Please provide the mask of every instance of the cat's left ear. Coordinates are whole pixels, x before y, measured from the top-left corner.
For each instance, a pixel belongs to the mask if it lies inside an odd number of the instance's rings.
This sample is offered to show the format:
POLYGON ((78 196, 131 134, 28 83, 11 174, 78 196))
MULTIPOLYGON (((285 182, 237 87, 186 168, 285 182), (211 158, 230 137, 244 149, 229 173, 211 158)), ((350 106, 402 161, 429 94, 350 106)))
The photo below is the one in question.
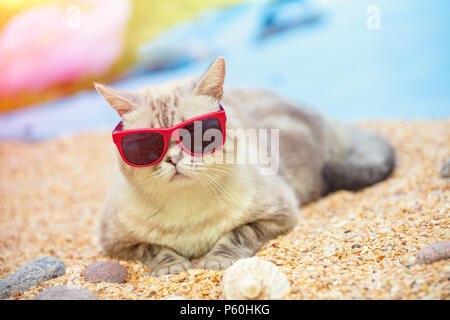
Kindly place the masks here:
POLYGON ((117 112, 121 117, 130 112, 137 109, 137 98, 136 94, 130 91, 122 91, 112 88, 108 86, 97 83, 94 83, 96 89, 105 99, 117 112))
POLYGON ((199 83, 196 87, 194 92, 199 95, 203 95, 210 96, 218 100, 220 100, 223 94, 223 88, 225 77, 225 59, 222 57, 218 57, 212 64, 209 68, 201 78, 199 83))

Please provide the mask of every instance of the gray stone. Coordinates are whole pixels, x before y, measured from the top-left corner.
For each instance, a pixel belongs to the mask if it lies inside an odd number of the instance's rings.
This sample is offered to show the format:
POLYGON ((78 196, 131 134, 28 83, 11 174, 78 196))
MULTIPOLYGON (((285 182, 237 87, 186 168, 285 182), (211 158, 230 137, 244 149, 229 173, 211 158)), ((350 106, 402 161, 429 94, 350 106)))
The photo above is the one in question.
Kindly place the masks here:
POLYGON ((48 256, 46 257, 38 258, 20 267, 16 273, 8 275, 8 276, 0 281, 0 299, 5 299, 17 292, 24 292, 40 283, 47 281, 65 274, 65 263, 54 257, 48 256))
POLYGON ((445 241, 447 242, 442 242, 433 244, 426 247, 420 250, 417 255, 416 262, 419 264, 429 264, 441 260, 450 259, 450 241, 445 241))
POLYGON ((51 287, 46 289, 35 296, 33 300, 98 300, 97 295, 90 291, 84 288, 71 287, 62 285, 62 286, 51 287))

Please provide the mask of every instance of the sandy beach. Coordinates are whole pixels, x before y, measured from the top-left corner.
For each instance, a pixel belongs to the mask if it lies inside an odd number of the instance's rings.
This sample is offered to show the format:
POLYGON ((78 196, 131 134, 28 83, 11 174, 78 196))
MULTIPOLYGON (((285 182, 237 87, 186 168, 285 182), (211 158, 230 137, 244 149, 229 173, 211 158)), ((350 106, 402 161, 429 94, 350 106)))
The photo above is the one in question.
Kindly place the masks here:
MULTIPOLYGON (((302 208, 298 224, 293 231, 269 242, 258 252, 258 256, 275 264, 289 277, 292 289, 286 299, 450 299, 450 260, 439 261, 428 265, 415 265, 415 258, 419 250, 430 244, 450 240, 450 182, 439 174, 442 164, 450 155, 450 120, 429 120, 425 121, 369 121, 357 125, 379 132, 392 142, 397 152, 397 167, 392 176, 384 182, 357 192, 339 191, 302 208)), ((67 267, 65 275, 38 285, 26 292, 16 294, 9 299, 31 299, 45 288, 64 284, 83 287, 97 294, 100 299, 164 299, 175 295, 191 299, 222 299, 221 282, 223 271, 210 271, 195 269, 175 275, 158 278, 149 276, 149 269, 139 262, 116 260, 128 270, 129 278, 125 284, 88 283, 83 279, 84 268, 92 262, 111 259, 99 255, 94 226, 116 161, 110 134, 106 133, 87 133, 41 142, 0 142, 0 278, 4 278, 25 263, 42 256, 51 255, 63 260, 67 267)))

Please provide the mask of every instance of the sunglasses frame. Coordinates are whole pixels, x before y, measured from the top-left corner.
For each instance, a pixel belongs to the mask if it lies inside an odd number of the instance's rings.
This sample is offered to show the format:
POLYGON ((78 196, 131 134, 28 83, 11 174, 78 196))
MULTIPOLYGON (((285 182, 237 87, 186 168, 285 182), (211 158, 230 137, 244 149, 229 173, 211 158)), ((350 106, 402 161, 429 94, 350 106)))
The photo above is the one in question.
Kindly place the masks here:
POLYGON ((122 130, 123 125, 121 120, 112 133, 113 141, 117 147, 123 161, 127 164, 134 167, 146 167, 154 165, 160 162, 164 157, 167 151, 170 139, 174 138, 184 151, 192 156, 205 156, 213 153, 221 149, 225 143, 226 137, 226 115, 222 105, 219 105, 221 110, 195 117, 169 128, 145 128, 122 130), (223 138, 222 143, 220 146, 208 153, 200 153, 200 154, 192 152, 184 146, 180 139, 178 132, 179 129, 196 121, 207 119, 208 118, 214 118, 218 120, 220 124, 223 138), (140 133, 142 132, 148 132, 162 134, 164 141, 164 148, 162 154, 159 159, 149 164, 140 165, 129 162, 124 155, 122 145, 122 140, 124 136, 135 133, 140 133))

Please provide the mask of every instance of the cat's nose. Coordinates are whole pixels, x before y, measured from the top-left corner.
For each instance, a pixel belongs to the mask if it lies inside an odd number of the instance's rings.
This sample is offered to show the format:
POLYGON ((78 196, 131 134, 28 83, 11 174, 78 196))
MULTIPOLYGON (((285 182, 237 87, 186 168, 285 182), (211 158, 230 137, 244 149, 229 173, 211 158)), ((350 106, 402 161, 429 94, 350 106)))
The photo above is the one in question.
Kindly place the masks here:
POLYGON ((172 155, 168 155, 167 159, 165 160, 168 162, 170 162, 175 165, 182 159, 182 156, 178 154, 174 154, 172 155))
POLYGON ((171 164, 176 165, 183 157, 183 152, 179 145, 178 146, 177 140, 172 138, 169 143, 169 147, 166 154, 166 158, 165 161, 168 162, 173 163, 171 164))

